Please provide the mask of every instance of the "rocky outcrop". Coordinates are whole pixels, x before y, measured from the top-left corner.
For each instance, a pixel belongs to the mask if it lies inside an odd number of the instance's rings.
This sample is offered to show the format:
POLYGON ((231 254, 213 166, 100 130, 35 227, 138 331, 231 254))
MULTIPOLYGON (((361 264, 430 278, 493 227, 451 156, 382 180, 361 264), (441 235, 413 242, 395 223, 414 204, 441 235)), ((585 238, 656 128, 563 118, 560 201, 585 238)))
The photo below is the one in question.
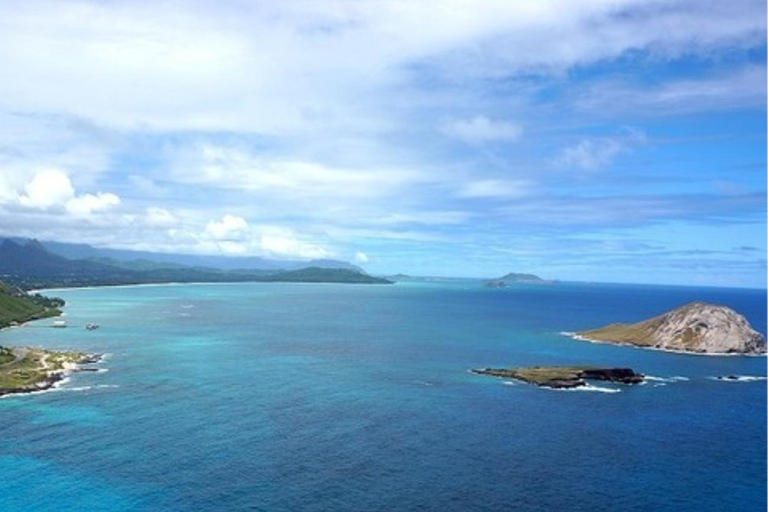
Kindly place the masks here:
POLYGON ((752 328, 746 318, 728 307, 698 302, 686 305, 650 319, 634 324, 613 324, 602 328, 576 333, 576 337, 592 340, 611 342, 675 351, 714 354, 764 354, 766 350, 766 341, 764 336, 752 328))
POLYGON ((501 369, 488 368, 471 370, 475 374, 506 378, 511 378, 540 386, 558 389, 571 388, 586 386, 588 380, 606 381, 627 384, 637 384, 644 381, 644 376, 629 368, 577 367, 567 367, 563 366, 543 367, 536 366, 525 368, 501 369))

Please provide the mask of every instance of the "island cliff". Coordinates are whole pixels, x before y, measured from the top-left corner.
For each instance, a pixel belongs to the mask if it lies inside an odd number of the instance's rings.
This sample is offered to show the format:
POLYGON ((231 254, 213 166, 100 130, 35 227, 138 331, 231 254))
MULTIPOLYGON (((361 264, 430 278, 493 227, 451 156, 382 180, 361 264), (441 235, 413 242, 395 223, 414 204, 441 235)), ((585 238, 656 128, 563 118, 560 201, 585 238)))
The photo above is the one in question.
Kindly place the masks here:
POLYGON ((574 337, 594 341, 602 341, 675 351, 712 354, 764 354, 766 350, 766 341, 764 336, 752 328, 746 318, 728 307, 697 302, 688 304, 653 318, 632 324, 613 324, 597 329, 575 333, 574 337))

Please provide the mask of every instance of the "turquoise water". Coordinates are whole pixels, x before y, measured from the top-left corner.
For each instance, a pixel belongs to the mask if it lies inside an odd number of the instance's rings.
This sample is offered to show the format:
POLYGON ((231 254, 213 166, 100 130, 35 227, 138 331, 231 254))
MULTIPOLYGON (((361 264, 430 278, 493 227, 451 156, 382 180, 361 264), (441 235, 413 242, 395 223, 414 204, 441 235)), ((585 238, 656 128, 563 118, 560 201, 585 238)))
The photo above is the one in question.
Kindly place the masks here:
POLYGON ((388 286, 274 284, 188 285, 60 291, 71 328, 61 330, 30 326, 0 332, 0 344, 108 352, 104 373, 77 373, 57 391, 0 399, 0 510, 5 511, 503 511, 762 511, 766 509, 766 383, 712 381, 718 375, 766 376, 766 358, 693 356, 575 341, 557 334, 619 321, 635 321, 696 299, 726 304, 744 313, 758 330, 766 332, 765 291, 605 285, 520 286, 490 290, 475 281, 447 283, 406 283, 388 286), (560 392, 468 374, 467 368, 527 364, 590 364, 625 365, 661 379, 637 387, 560 392), (96 332, 82 329, 91 320, 102 324, 96 332))

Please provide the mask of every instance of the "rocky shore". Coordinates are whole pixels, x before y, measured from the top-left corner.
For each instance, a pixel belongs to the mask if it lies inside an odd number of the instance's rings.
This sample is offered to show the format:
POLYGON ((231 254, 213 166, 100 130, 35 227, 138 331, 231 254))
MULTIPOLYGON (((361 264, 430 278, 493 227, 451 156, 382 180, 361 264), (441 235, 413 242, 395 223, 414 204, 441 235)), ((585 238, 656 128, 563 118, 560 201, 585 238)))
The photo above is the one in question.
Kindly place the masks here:
POLYGON ((73 352, 57 352, 34 348, 0 348, 0 396, 37 392, 49 389, 54 387, 72 373, 84 371, 95 371, 98 369, 82 366, 99 363, 103 356, 99 354, 89 354, 73 352))

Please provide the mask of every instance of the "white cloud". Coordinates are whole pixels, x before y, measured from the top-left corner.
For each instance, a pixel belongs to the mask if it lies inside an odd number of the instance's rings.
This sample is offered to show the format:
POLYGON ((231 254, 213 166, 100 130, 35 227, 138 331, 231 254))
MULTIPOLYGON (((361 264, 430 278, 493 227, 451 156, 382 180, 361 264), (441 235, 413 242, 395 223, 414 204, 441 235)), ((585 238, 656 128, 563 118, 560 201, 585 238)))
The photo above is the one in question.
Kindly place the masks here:
POLYGON ((592 171, 600 169, 610 165, 619 154, 627 151, 646 141, 646 137, 644 133, 631 129, 627 135, 610 137, 600 137, 586 138, 564 149, 556 161, 556 165, 568 168, 578 168, 583 170, 592 171))
POLYGON ((303 240, 296 236, 289 230, 277 228, 265 228, 260 238, 259 248, 270 256, 281 258, 290 258, 311 259, 326 258, 332 256, 332 252, 319 245, 303 240))
POLYGON ((225 214, 220 221, 212 221, 208 223, 205 229, 205 233, 217 240, 224 241, 236 241, 242 239, 249 228, 247 221, 242 217, 225 214))
POLYGON ((36 173, 32 179, 24 188, 25 193, 18 196, 18 203, 25 207, 44 210, 55 208, 63 208, 69 213, 75 216, 87 216, 93 213, 102 212, 121 203, 120 198, 112 193, 98 192, 94 194, 88 194, 77 195, 69 177, 65 172, 57 169, 46 169, 36 173))
POLYGON ((531 183, 521 180, 509 180, 488 179, 471 181, 463 185, 458 196, 470 198, 488 198, 492 197, 507 198, 517 198, 522 197, 528 194, 531 188, 531 183))
POLYGON ((175 225, 179 220, 169 211, 165 209, 157 207, 150 207, 146 209, 144 217, 146 223, 151 226, 160 227, 166 227, 175 225))
POLYGON ((738 69, 730 69, 725 73, 695 78, 677 78, 656 84, 634 83, 625 79, 617 79, 601 80, 591 84, 584 90, 577 88, 573 96, 574 105, 577 111, 593 113, 600 116, 625 116, 629 113, 644 116, 667 116, 705 111, 717 111, 750 108, 750 107, 765 108, 766 69, 764 65, 751 65, 738 69))
POLYGON ((359 263, 366 263, 370 261, 370 260, 369 256, 365 253, 361 251, 357 251, 355 254, 355 261, 359 263))
POLYGON ((517 124, 505 121, 493 120, 483 116, 476 116, 469 119, 460 119, 451 121, 444 124, 441 128, 442 133, 471 144, 478 144, 488 142, 515 141, 522 135, 522 128, 517 124))
POLYGON ((754 45, 765 38, 764 4, 758 0, 723 3, 711 0, 570 0, 507 1, 503 0, 392 2, 285 2, 221 3, 191 2, 181 11, 176 2, 114 2, 35 0, 4 1, 0 31, 0 60, 4 68, 15 70, 0 82, 0 106, 8 110, 69 114, 107 126, 161 130, 217 130, 276 134, 319 129, 360 129, 379 132, 394 125, 396 114, 382 97, 404 89, 414 63, 424 64, 456 80, 480 76, 509 76, 518 73, 559 73, 572 67, 615 58, 631 51, 650 51, 666 57, 688 52, 709 56, 715 49, 754 45))
POLYGON ((18 197, 20 204, 27 207, 45 209, 54 206, 59 206, 64 204, 75 196, 75 191, 68 176, 62 171, 55 169, 49 169, 38 172, 35 176, 25 187, 25 194, 18 197))
POLYGON ((120 199, 116 194, 99 192, 95 194, 86 194, 74 197, 67 201, 65 206, 68 212, 74 215, 82 216, 86 216, 96 212, 101 212, 106 210, 121 203, 120 199))
POLYGON ((431 180, 425 172, 410 169, 369 167, 363 168, 350 168, 326 165, 312 161, 295 159, 284 159, 262 155, 241 148, 204 144, 174 155, 171 165, 172 176, 179 182, 200 185, 209 185, 224 189, 246 191, 267 201, 279 198, 285 205, 291 201, 302 200, 304 205, 313 204, 324 209, 337 202, 368 201, 394 194, 405 187, 431 180))

